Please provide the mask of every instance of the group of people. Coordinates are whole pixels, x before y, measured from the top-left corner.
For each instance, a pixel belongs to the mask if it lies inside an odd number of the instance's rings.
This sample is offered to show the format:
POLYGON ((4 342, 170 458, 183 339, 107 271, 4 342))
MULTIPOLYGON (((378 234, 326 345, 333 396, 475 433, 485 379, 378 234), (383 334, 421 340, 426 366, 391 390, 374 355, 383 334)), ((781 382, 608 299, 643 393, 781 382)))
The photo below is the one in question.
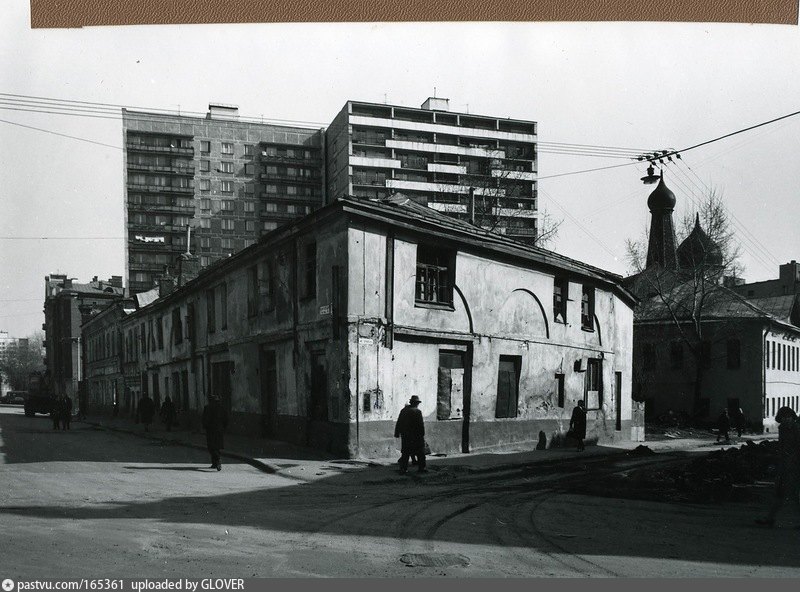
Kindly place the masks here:
POLYGON ((73 404, 72 399, 68 396, 61 396, 53 399, 50 416, 53 423, 53 430, 69 430, 72 416, 73 404))
MULTIPOLYGON (((204 408, 202 416, 202 424, 205 430, 207 447, 211 457, 211 469, 221 470, 221 451, 224 447, 224 433, 228 424, 228 415, 220 397, 216 395, 211 395, 209 402, 204 408)), ((150 426, 156 414, 156 403, 145 393, 138 402, 136 414, 136 421, 144 425, 144 431, 149 431, 150 426)), ((168 432, 172 427, 177 425, 177 409, 168 395, 157 410, 168 432)))
POLYGON ((730 443, 730 437, 729 432, 733 426, 736 429, 738 437, 742 436, 745 425, 745 414, 740 406, 733 414, 733 418, 727 408, 723 409, 717 421, 718 434, 716 441, 719 442, 724 438, 725 443, 730 443))
MULTIPOLYGON (((144 424, 144 431, 149 431, 150 425, 152 423, 156 413, 156 403, 150 398, 148 394, 144 394, 138 402, 136 414, 136 422, 144 424)), ((168 395, 158 410, 160 416, 165 426, 167 431, 171 431, 172 427, 177 425, 177 409, 168 395)))

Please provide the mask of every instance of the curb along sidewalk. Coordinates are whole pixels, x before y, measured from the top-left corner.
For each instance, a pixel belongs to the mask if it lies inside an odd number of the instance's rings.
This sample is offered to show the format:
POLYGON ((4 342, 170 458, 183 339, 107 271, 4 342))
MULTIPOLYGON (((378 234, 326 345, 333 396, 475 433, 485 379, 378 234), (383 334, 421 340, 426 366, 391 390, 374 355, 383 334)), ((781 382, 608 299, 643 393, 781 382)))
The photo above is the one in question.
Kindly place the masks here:
MULTIPOLYGON (((452 470, 475 475, 509 471, 531 465, 544 466, 578 458, 597 460, 601 457, 626 457, 639 446, 645 446, 653 452, 709 452, 723 448, 738 447, 749 440, 756 442, 767 439, 775 439, 775 435, 754 434, 735 439, 727 444, 716 444, 713 438, 689 438, 640 442, 624 442, 607 445, 588 446, 584 452, 578 452, 573 448, 553 448, 545 450, 532 450, 536 443, 532 441, 528 450, 519 445, 511 449, 479 451, 427 457, 428 467, 432 472, 452 470)), ((351 470, 355 468, 396 467, 397 457, 379 458, 338 459, 332 455, 280 441, 229 434, 225 434, 225 447, 221 456, 247 464, 265 473, 306 481, 314 480, 314 476, 322 476, 328 469, 351 470)), ((167 432, 161 423, 151 425, 151 430, 145 433, 142 424, 136 424, 132 419, 91 416, 81 422, 103 429, 128 434, 174 445, 180 445, 206 451, 205 434, 200 432, 188 430, 182 427, 167 432)))

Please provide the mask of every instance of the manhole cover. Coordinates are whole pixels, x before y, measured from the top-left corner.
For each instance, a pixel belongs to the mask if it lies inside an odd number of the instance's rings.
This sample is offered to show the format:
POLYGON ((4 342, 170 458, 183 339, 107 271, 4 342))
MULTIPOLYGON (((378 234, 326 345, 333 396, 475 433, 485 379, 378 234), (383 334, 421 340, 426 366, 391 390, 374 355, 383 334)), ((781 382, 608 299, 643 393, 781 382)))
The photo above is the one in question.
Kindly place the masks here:
POLYGON ((411 567, 441 567, 458 566, 465 567, 469 565, 470 561, 468 557, 459 554, 439 553, 427 553, 421 554, 407 553, 400 556, 400 561, 411 567))

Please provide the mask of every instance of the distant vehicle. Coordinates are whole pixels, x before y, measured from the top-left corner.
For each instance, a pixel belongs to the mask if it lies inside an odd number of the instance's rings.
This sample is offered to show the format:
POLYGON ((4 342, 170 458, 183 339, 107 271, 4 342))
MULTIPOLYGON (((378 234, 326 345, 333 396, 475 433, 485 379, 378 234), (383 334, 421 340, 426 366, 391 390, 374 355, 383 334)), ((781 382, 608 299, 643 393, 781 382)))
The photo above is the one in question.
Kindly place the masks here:
POLYGON ((52 392, 49 386, 49 381, 40 373, 34 372, 29 375, 29 387, 28 394, 24 402, 24 412, 27 417, 33 417, 36 413, 45 414, 50 414, 53 404, 53 399, 52 392))
POLYGON ((4 402, 10 404, 24 404, 26 400, 27 395, 27 391, 8 391, 8 393, 6 394, 4 402))

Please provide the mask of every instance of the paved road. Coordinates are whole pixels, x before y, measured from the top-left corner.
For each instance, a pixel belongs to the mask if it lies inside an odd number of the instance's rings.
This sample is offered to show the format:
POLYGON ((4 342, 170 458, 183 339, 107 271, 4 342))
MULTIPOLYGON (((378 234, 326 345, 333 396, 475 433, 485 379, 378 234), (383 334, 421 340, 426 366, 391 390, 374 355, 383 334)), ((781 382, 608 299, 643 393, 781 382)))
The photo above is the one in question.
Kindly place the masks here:
POLYGON ((208 577, 295 576, 501 576, 800 576, 799 532, 790 528, 767 530, 751 527, 752 517, 763 509, 759 503, 693 506, 591 497, 570 493, 570 485, 645 463, 654 459, 588 459, 566 462, 557 467, 526 467, 495 473, 472 474, 453 468, 434 468, 426 475, 399 476, 391 468, 332 461, 323 467, 300 460, 283 464, 278 474, 268 474, 242 463, 226 463, 222 472, 209 470, 205 452, 75 423, 69 432, 53 432, 47 417, 25 418, 20 409, 0 408, 0 525, 3 541, 0 563, 4 577, 105 577, 164 576, 208 577))

